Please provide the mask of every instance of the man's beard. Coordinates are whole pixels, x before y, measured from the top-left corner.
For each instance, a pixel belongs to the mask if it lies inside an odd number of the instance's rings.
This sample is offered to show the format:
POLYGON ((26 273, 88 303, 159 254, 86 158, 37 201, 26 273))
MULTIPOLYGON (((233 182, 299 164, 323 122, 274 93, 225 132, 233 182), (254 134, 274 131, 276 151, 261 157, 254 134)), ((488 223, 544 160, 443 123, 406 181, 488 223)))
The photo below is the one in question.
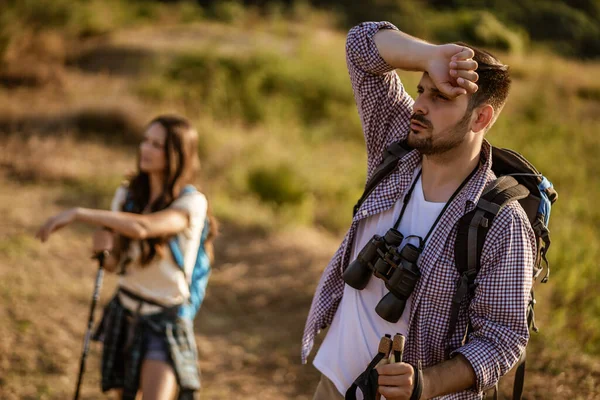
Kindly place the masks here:
MULTIPOLYGON (((418 150, 422 155, 439 155, 447 152, 461 145, 468 131, 471 113, 468 109, 462 119, 458 121, 458 123, 435 136, 442 137, 434 142, 433 137, 420 138, 418 133, 409 133, 408 140, 408 145, 413 148, 418 150)), ((412 117, 419 122, 425 122, 423 117, 416 116, 412 117)))

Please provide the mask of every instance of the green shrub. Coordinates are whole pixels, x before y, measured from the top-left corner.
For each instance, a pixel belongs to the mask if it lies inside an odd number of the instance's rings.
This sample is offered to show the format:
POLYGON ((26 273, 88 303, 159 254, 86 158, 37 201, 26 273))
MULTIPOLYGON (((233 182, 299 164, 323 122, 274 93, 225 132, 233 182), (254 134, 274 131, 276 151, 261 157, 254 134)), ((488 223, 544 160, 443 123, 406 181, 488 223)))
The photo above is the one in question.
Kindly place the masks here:
POLYGON ((299 59, 284 64, 278 69, 267 75, 263 87, 267 93, 273 93, 293 99, 300 114, 301 120, 308 125, 327 119, 336 109, 351 106, 354 110, 354 102, 350 86, 347 77, 315 56, 315 59, 299 59), (344 79, 339 79, 340 74, 344 79))
POLYGON ((596 86, 597 87, 582 87, 578 89, 577 90, 577 96, 583 99, 587 100, 591 100, 595 101, 600 102, 600 87, 596 86))
POLYGON ((167 76, 176 84, 183 85, 186 89, 180 93, 188 101, 202 104, 216 118, 229 120, 235 117, 240 117, 251 124, 261 121, 264 117, 264 97, 260 90, 260 84, 266 68, 271 61, 266 56, 254 56, 243 58, 219 56, 209 52, 199 52, 197 53, 185 54, 177 57, 168 69, 167 76))
POLYGON ((7 2, 12 5, 12 17, 18 19, 20 23, 35 31, 53 28, 64 28, 72 20, 74 10, 78 7, 68 0, 21 0, 13 2, 11 1, 7 2))
POLYGON ((242 20, 245 15, 245 9, 243 5, 240 1, 234 0, 225 0, 223 1, 215 1, 211 6, 209 15, 216 19, 221 21, 230 23, 242 20))
MULTIPOLYGON (((600 55, 600 22, 594 13, 589 14, 592 9, 586 0, 574 2, 524 0, 512 3, 507 7, 498 6, 498 10, 506 19, 522 26, 533 40, 549 44, 554 49, 565 55, 587 57, 596 57, 600 55)), ((593 7, 600 8, 600 2, 593 7)))
POLYGON ((160 89, 161 85, 180 88, 174 96, 180 96, 190 104, 202 105, 204 110, 218 119, 230 121, 240 117, 245 123, 254 124, 261 123, 271 117, 278 119, 287 118, 292 122, 298 121, 313 130, 319 130, 317 124, 321 123, 344 127, 345 131, 339 133, 348 137, 360 137, 360 127, 356 113, 351 89, 346 76, 317 56, 313 59, 297 57, 290 59, 276 54, 252 53, 241 56, 233 55, 218 55, 213 52, 203 51, 177 56, 167 69, 165 76, 169 79, 162 83, 152 79, 140 91, 156 98, 166 94, 160 89))
POLYGON ((178 10, 179 18, 183 23, 187 23, 197 21, 202 19, 204 15, 203 9, 194 1, 182 1, 177 4, 178 10))
POLYGON ((432 17, 431 20, 433 35, 439 42, 452 42, 463 41, 476 46, 499 49, 513 53, 522 53, 524 49, 526 40, 524 34, 509 28, 501 23, 494 15, 486 11, 461 11, 459 12, 443 13, 432 17))
POLYGON ((248 186, 251 192, 257 195, 262 201, 274 204, 278 206, 289 205, 298 205, 303 201, 306 195, 306 186, 292 166, 285 164, 281 164, 274 167, 258 167, 249 172, 248 177, 248 186))

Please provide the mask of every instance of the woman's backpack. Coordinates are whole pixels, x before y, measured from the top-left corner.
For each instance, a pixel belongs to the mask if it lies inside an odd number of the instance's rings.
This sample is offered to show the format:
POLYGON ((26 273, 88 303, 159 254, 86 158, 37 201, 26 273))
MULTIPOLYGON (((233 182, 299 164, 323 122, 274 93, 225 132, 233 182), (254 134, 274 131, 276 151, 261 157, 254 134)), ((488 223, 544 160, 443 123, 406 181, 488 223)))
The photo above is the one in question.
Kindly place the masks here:
MULTIPOLYGON (((187 303, 180 306, 178 312, 179 316, 186 319, 193 320, 195 317, 203 301, 210 273, 210 261, 205 249, 205 244, 210 228, 209 218, 206 218, 201 237, 194 266, 191 277, 186 276, 187 281, 191 284, 189 286, 190 296, 187 303)), ((168 242, 169 248, 175 262, 185 275, 184 258, 177 236, 175 234, 168 242)), ((193 185, 188 185, 183 188, 180 196, 198 191, 193 185)), ((133 204, 128 194, 123 211, 131 211, 133 208, 133 204)))

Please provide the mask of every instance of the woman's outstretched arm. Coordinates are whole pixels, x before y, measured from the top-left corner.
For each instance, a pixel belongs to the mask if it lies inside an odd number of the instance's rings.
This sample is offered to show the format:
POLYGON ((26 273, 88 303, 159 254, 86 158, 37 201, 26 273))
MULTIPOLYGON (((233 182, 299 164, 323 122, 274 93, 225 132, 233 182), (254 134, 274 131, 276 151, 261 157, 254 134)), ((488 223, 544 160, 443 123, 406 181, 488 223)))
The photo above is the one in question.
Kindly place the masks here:
POLYGON ((48 219, 35 235, 44 243, 52 233, 76 221, 110 229, 117 233, 135 240, 142 240, 147 238, 169 236, 179 233, 188 226, 188 215, 183 211, 175 209, 168 209, 149 214, 142 214, 81 208, 72 208, 48 219))

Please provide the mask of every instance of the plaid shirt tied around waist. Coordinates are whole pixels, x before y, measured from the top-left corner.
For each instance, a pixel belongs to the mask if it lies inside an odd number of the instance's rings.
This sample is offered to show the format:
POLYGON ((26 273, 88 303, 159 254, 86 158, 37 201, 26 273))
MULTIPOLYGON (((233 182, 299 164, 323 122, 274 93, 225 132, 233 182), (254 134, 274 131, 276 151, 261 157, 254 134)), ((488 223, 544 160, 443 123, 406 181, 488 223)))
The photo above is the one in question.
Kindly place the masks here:
POLYGON ((134 400, 139 389, 142 362, 144 358, 146 337, 145 332, 150 331, 159 336, 164 338, 167 344, 179 387, 179 400, 193 400, 195 391, 200 389, 200 377, 197 363, 198 359, 192 321, 177 317, 177 307, 166 308, 163 312, 147 315, 137 315, 122 306, 116 294, 105 308, 103 316, 93 339, 103 341, 102 368, 102 392, 112 389, 123 389, 122 400, 134 400))
MULTIPOLYGON (((481 399, 483 391, 493 386, 517 362, 529 339, 526 311, 529 302, 536 245, 534 234, 524 211, 517 202, 511 203, 500 212, 489 231, 482 251, 481 268, 475 281, 476 289, 471 299, 465 299, 461 305, 457 327, 451 339, 447 342, 452 299, 460 277, 455 265, 454 248, 459 218, 474 208, 486 184, 496 178, 491 169, 491 146, 485 139, 482 146, 480 167, 463 189, 449 205, 428 242, 418 262, 421 276, 413 293, 413 303, 409 319, 409 329, 404 356, 404 361, 414 365, 420 360, 425 368, 446 360, 446 348, 453 349, 451 356, 461 353, 472 365, 476 376, 476 384, 472 389, 442 397, 446 399, 481 399), (472 329, 465 343, 464 337, 469 321, 472 329)), ((399 77, 380 55, 372 38, 380 29, 398 29, 388 22, 369 22, 358 25, 349 32, 346 44, 347 64, 367 147, 367 179, 382 161, 384 150, 392 143, 407 138, 414 100, 406 93, 399 77)), ((316 335, 331 324, 342 299, 344 287, 342 273, 349 263, 355 236, 361 220, 391 208, 407 192, 415 170, 421 164, 421 155, 415 149, 399 161, 398 168, 379 184, 358 210, 344 239, 323 273, 315 293, 305 327, 302 343, 302 362, 306 363, 316 335)))

